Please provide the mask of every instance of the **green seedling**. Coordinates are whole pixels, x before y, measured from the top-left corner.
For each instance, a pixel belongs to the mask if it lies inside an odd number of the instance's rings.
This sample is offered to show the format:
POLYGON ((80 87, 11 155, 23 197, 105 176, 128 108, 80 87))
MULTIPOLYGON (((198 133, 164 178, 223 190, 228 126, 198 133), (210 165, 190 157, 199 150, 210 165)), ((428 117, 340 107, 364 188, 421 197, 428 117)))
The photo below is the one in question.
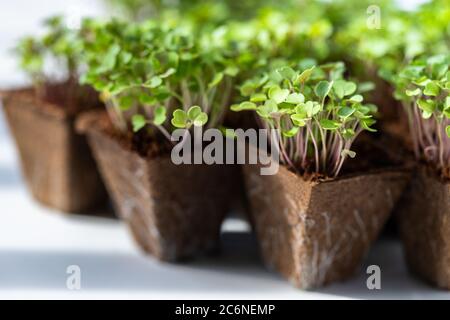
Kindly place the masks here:
POLYGON ((174 28, 160 25, 155 21, 133 24, 115 21, 102 24, 88 19, 84 24, 82 30, 84 37, 84 48, 88 69, 82 78, 83 82, 92 85, 101 95, 112 115, 112 119, 119 130, 125 131, 130 128, 135 132, 146 129, 152 132, 155 127, 169 139, 171 130, 178 128, 189 129, 193 126, 204 126, 215 127, 221 125, 234 85, 234 78, 239 71, 233 60, 233 54, 219 46, 204 46, 202 34, 195 35, 180 28, 174 28))
POLYGON ((425 159, 432 163, 448 177, 450 173, 450 73, 449 69, 450 59, 450 55, 440 55, 427 58, 417 59, 412 62, 401 70, 395 80, 395 97, 402 102, 408 118, 415 154, 418 159, 425 159))
POLYGON ((262 121, 264 127, 270 129, 278 129, 278 135, 277 140, 282 161, 294 170, 303 173, 313 172, 333 177, 338 175, 346 158, 356 156, 355 152, 351 150, 353 142, 363 130, 375 131, 372 127, 375 122, 373 116, 377 109, 374 105, 365 104, 362 97, 358 92, 357 83, 343 79, 344 66, 341 62, 299 70, 286 66, 279 68, 247 81, 241 86, 241 92, 244 98, 249 99, 230 107, 234 111, 254 110, 262 121))
POLYGON ((29 75, 37 92, 38 96, 42 98, 46 96, 48 86, 54 83, 58 82, 66 84, 68 95, 67 95, 69 102, 76 93, 78 86, 79 73, 81 65, 82 44, 78 31, 68 28, 62 16, 55 16, 45 20, 44 25, 46 30, 44 35, 40 37, 26 37, 20 40, 19 45, 15 48, 19 56, 21 68, 29 75), (56 74, 54 68, 49 72, 48 66, 58 66, 56 74))

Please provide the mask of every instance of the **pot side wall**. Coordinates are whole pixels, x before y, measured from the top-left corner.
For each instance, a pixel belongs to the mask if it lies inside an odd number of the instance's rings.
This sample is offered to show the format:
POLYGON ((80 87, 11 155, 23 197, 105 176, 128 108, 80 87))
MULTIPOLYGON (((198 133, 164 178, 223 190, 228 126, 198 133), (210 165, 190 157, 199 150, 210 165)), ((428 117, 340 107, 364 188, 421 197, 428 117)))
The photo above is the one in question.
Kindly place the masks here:
POLYGON ((10 93, 3 99, 4 109, 9 126, 16 143, 20 156, 22 172, 29 188, 36 200, 50 207, 68 212, 81 212, 92 209, 103 203, 106 198, 106 193, 95 163, 85 138, 74 131, 74 119, 64 116, 63 112, 47 112, 34 98, 31 92, 10 93))
POLYGON ((425 168, 419 168, 416 173, 410 185, 402 198, 400 209, 397 217, 405 251, 406 260, 411 271, 435 286, 443 288, 450 289, 450 183, 444 183, 431 173, 425 168))
POLYGON ((305 289, 318 287, 334 281, 343 280, 353 275, 358 269, 371 244, 377 237, 407 183, 409 175, 405 172, 384 172, 325 182, 318 182, 305 181, 282 166, 275 176, 260 176, 258 166, 245 166, 246 185, 252 208, 251 212, 263 257, 267 266, 278 271, 297 287, 305 289))
POLYGON ((239 179, 240 172, 238 166, 204 165, 174 165, 169 156, 152 159, 143 158, 136 153, 125 149, 120 143, 99 130, 88 130, 88 137, 108 189, 121 216, 128 224, 138 244, 147 252, 161 260, 172 261, 188 258, 196 254, 207 252, 217 247, 220 236, 221 224, 226 215, 235 196, 233 186, 239 179))

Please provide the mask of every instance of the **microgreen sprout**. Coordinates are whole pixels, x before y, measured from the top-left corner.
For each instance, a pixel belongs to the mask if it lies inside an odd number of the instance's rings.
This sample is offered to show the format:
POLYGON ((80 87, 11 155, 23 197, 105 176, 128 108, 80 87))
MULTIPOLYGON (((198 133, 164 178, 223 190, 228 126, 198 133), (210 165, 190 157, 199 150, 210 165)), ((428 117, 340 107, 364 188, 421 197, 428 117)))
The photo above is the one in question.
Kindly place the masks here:
POLYGON ((427 58, 417 59, 403 69, 396 78, 395 83, 396 88, 395 97, 401 101, 407 113, 414 150, 417 158, 424 158, 436 166, 445 176, 450 176, 450 73, 449 69, 450 55, 440 55, 427 58))
POLYGON ((363 98, 358 92, 357 83, 343 79, 344 65, 338 62, 299 70, 286 66, 279 68, 247 81, 241 87, 241 93, 246 100, 231 107, 232 111, 254 110, 262 121, 263 126, 270 129, 278 129, 277 143, 279 147, 282 162, 301 173, 308 173, 312 172, 333 177, 338 175, 346 158, 355 156, 355 152, 351 150, 352 144, 357 136, 364 130, 375 131, 372 127, 375 121, 373 115, 376 111, 376 106, 363 103, 363 98))
POLYGON ((170 131, 176 128, 190 128, 194 126, 217 126, 222 122, 233 88, 233 79, 238 72, 232 60, 223 54, 220 47, 203 47, 193 34, 181 28, 173 28, 159 25, 154 21, 132 24, 113 21, 105 24, 86 21, 84 25, 85 48, 89 71, 83 76, 83 81, 90 84, 100 92, 109 110, 116 127, 125 132, 130 126, 135 132, 146 128, 151 131, 156 128, 170 140, 170 131))
POLYGON ((413 11, 403 11, 391 3, 385 3, 382 7, 382 27, 371 29, 367 27, 367 16, 360 15, 350 19, 347 24, 332 36, 339 55, 346 58, 350 55, 354 69, 358 69, 355 65, 359 65, 359 69, 363 69, 362 74, 371 72, 373 77, 377 73, 391 84, 399 70, 416 58, 424 54, 433 55, 447 53, 449 49, 450 31, 448 27, 448 21, 450 17, 450 8, 445 0, 432 0, 423 4, 413 11))
POLYGON ((45 97, 48 85, 57 82, 65 82, 70 101, 71 94, 73 96, 78 88, 78 82, 81 60, 82 46, 78 31, 68 28, 64 20, 61 16, 55 16, 45 20, 44 24, 46 31, 42 37, 26 37, 22 39, 16 49, 20 57, 20 63, 22 68, 30 77, 39 97, 45 97), (49 69, 57 69, 60 73, 54 74, 49 69))

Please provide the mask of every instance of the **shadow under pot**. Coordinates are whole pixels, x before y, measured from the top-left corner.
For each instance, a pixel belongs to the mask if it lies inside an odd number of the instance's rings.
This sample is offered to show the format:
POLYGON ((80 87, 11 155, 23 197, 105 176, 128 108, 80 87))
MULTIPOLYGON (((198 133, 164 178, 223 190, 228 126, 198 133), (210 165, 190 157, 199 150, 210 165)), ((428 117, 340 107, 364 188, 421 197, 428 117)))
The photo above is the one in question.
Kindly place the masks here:
POLYGON ((414 273, 429 283, 441 288, 450 289, 450 182, 443 180, 429 168, 420 167, 416 172, 402 199, 397 217, 409 269, 414 273))
POLYGON ((218 248, 221 225, 228 212, 234 196, 233 185, 240 174, 239 167, 222 165, 205 165, 173 164, 169 152, 156 156, 143 156, 128 146, 130 141, 123 141, 124 137, 119 138, 101 126, 98 121, 102 116, 92 114, 79 121, 79 130, 86 132, 90 144, 111 197, 120 216, 128 225, 135 240, 142 249, 162 261, 176 261, 211 252, 218 248))
POLYGON ((309 181, 281 166, 275 175, 260 175, 259 166, 245 165, 244 169, 247 192, 251 205, 252 220, 264 261, 268 268, 276 270, 297 287, 303 289, 315 288, 336 281, 340 281, 350 277, 358 271, 366 254, 387 220, 406 184, 409 176, 405 171, 388 171, 370 173, 324 181, 309 181))
MULTIPOLYGON (((96 166, 85 137, 75 132, 75 120, 77 115, 67 111, 64 103, 49 102, 45 100, 37 98, 32 88, 7 91, 1 93, 6 118, 15 141, 19 152, 23 174, 30 191, 35 199, 46 206, 67 212, 87 213, 106 203, 106 192, 96 166)), ((59 90, 55 86, 54 90, 59 90)))

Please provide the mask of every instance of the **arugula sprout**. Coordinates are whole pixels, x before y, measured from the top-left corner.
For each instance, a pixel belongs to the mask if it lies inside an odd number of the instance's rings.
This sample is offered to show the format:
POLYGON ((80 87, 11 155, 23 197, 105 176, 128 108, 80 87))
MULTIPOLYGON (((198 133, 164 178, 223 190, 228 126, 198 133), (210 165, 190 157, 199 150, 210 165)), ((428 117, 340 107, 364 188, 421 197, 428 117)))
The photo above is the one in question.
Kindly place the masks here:
POLYGON ((238 72, 233 62, 233 58, 221 46, 207 47, 192 33, 183 29, 160 25, 155 21, 133 24, 115 20, 105 23, 85 21, 83 28, 85 55, 89 70, 82 76, 82 81, 91 85, 99 91, 112 115, 113 122, 119 130, 126 131, 130 126, 135 132, 146 128, 151 131, 156 128, 169 139, 170 131, 176 128, 190 128, 191 125, 216 127, 222 122, 233 88, 233 79, 238 72))
POLYGON ((44 20, 44 25, 46 30, 44 35, 40 37, 33 37, 29 36, 22 38, 15 50, 20 57, 20 64, 22 69, 28 74, 32 81, 37 93, 39 97, 44 97, 46 93, 46 87, 55 82, 65 82, 68 89, 69 95, 74 94, 78 87, 78 82, 81 63, 82 45, 81 40, 77 31, 72 29, 68 28, 62 16, 54 16, 44 20), (48 71, 48 65, 57 65, 59 73, 55 74, 48 71))
POLYGON ((450 8, 445 0, 431 0, 412 12, 406 12, 398 9, 383 11, 383 27, 379 29, 369 30, 366 26, 365 18, 355 19, 342 30, 337 33, 334 38, 341 55, 346 57, 350 54, 354 70, 358 70, 360 75, 371 74, 372 78, 377 74, 395 89, 394 97, 402 103, 409 123, 415 155, 419 159, 424 159, 433 164, 446 176, 450 176, 449 162, 450 158, 448 136, 450 131, 448 120, 448 111, 445 106, 448 93, 448 80, 443 70, 448 69, 448 54, 450 47, 450 29, 448 23, 450 16, 450 8), (442 70, 441 74, 435 70, 442 70))
POLYGON ((192 125, 200 127, 206 124, 208 120, 208 115, 204 112, 202 110, 199 106, 194 106, 185 111, 180 109, 174 110, 173 117, 171 121, 172 125, 177 128, 184 128, 189 129, 192 125))
POLYGON ((380 29, 368 29, 367 24, 367 16, 362 14, 353 18, 332 37, 338 56, 345 58, 351 57, 354 71, 358 71, 364 75, 368 71, 375 75, 377 73, 385 80, 392 83, 399 70, 416 58, 424 54, 433 55, 447 53, 450 45, 450 30, 447 25, 450 18, 450 7, 446 4, 447 0, 433 0, 422 5, 415 11, 404 11, 395 6, 386 3, 381 6, 382 20, 382 25, 380 29))
MULTIPOLYGON (((174 126, 172 119, 157 125, 153 119, 155 108, 162 107, 166 109, 165 114, 174 116, 176 109, 186 112, 193 106, 199 106, 208 117, 208 121, 204 125, 211 127, 220 127, 238 83, 244 78, 252 76, 267 65, 276 66, 305 55, 313 55, 324 61, 329 52, 326 44, 332 34, 332 26, 324 19, 312 22, 303 21, 298 22, 293 15, 288 16, 278 10, 266 10, 259 13, 252 13, 255 17, 247 21, 239 21, 231 20, 219 25, 210 22, 203 23, 187 13, 185 17, 178 17, 177 22, 166 21, 161 17, 140 23, 131 23, 116 21, 105 23, 85 21, 82 31, 85 41, 84 52, 88 65, 88 70, 81 80, 99 90, 117 128, 124 131, 131 127, 135 130, 151 129, 154 125, 167 136, 174 126), (133 117, 136 113, 147 119, 143 122, 141 117, 133 117)), ((203 5, 195 2, 187 4, 180 3, 180 7, 192 8, 203 5)), ((165 4, 161 3, 163 11, 167 13, 165 4)))
POLYGON ((289 66, 284 66, 264 73, 260 76, 247 80, 241 87, 241 95, 247 99, 230 107, 233 111, 254 110, 261 119, 265 128, 279 130, 277 141, 279 148, 282 162, 301 173, 313 172, 333 177, 338 175, 346 158, 356 156, 351 147, 353 142, 363 130, 375 131, 372 127, 375 122, 373 116, 377 109, 374 105, 364 104, 356 83, 347 80, 342 77, 345 70, 343 63, 339 62, 318 66, 313 66, 306 69, 294 69, 289 66))
POLYGON ((401 70, 395 79, 395 91, 394 96, 401 101, 407 114, 415 153, 418 159, 425 159, 436 166, 444 175, 450 176, 450 73, 449 69, 450 59, 450 54, 417 59, 412 62, 401 70))

